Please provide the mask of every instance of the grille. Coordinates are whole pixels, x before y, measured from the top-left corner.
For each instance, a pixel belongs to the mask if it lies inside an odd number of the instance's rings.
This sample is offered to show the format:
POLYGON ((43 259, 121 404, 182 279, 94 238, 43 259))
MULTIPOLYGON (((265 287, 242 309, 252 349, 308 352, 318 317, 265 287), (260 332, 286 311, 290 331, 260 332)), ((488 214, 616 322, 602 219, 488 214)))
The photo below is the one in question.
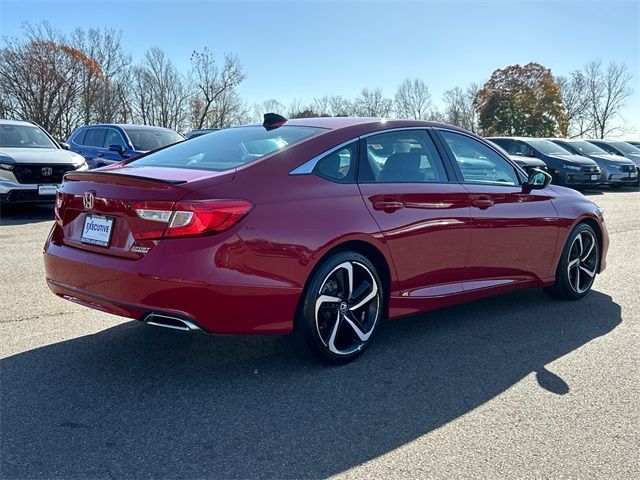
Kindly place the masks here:
POLYGON ((63 175, 67 172, 76 170, 77 167, 70 165, 32 165, 16 164, 12 172, 15 176, 18 182, 24 184, 57 184, 62 182, 63 175), (51 168, 51 175, 43 175, 43 169, 51 168))
POLYGON ((582 171, 586 172, 590 172, 599 173, 600 171, 599 167, 597 166, 587 166, 582 168, 582 171))

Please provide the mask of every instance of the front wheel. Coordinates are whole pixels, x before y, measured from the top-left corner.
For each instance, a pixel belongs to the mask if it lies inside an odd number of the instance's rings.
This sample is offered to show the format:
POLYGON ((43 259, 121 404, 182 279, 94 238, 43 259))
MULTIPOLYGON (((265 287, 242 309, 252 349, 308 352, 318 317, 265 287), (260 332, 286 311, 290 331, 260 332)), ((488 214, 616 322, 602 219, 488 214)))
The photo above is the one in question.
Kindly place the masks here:
POLYGON ((588 294, 593 284, 598 270, 600 255, 600 247, 597 236, 592 227, 582 222, 576 226, 569 236, 562 253, 556 272, 556 281, 554 285, 544 289, 546 293, 555 298, 571 300, 577 300, 588 294))
POLYGON ((303 348, 311 351, 323 361, 333 364, 341 364, 349 362, 360 356, 369 345, 383 314, 383 288, 375 266, 365 257, 355 252, 341 252, 326 260, 313 274, 305 291, 297 317, 294 332, 303 348))

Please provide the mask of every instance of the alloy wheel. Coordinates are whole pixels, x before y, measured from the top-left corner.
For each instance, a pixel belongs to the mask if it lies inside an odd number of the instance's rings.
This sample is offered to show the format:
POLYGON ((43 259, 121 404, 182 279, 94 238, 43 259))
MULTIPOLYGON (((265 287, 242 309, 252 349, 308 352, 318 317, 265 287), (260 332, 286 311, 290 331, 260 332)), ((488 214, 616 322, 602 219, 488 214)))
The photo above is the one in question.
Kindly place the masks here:
POLYGON ((574 238, 568 253, 567 272, 570 287, 577 293, 582 294, 592 286, 597 272, 598 260, 598 254, 597 241, 593 234, 587 230, 583 230, 574 238))
POLYGON ((374 275, 366 265, 356 261, 346 261, 335 267, 325 278, 318 292, 315 304, 315 322, 318 335, 326 348, 335 355, 349 355, 363 348, 369 339, 380 317, 381 301, 381 290, 374 275))

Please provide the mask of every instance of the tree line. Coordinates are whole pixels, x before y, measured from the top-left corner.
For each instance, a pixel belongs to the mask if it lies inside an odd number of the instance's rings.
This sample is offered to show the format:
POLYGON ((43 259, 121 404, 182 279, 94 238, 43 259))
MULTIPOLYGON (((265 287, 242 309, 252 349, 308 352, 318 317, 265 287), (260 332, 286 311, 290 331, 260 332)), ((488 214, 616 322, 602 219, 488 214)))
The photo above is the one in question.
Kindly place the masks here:
POLYGON ((204 128, 221 128, 261 120, 264 113, 274 111, 292 118, 327 116, 359 116, 442 121, 485 135, 559 136, 604 138, 623 129, 622 111, 631 94, 631 75, 626 65, 593 61, 566 76, 554 76, 549 69, 537 63, 510 66, 495 70, 485 84, 473 83, 464 88, 456 87, 444 92, 439 108, 434 101, 428 86, 422 79, 405 79, 391 96, 386 96, 380 88, 363 88, 354 99, 332 94, 303 101, 295 99, 286 106, 274 98, 252 106, 239 95, 238 88, 246 77, 238 56, 227 54, 217 58, 207 47, 192 52, 189 71, 180 72, 159 47, 149 48, 137 64, 123 48, 120 31, 99 28, 77 29, 67 36, 45 23, 36 26, 25 24, 23 38, 4 38, 0 54, 0 117, 30 120, 37 122, 58 138, 64 139, 78 125, 97 123, 139 123, 166 127, 179 131, 204 128))

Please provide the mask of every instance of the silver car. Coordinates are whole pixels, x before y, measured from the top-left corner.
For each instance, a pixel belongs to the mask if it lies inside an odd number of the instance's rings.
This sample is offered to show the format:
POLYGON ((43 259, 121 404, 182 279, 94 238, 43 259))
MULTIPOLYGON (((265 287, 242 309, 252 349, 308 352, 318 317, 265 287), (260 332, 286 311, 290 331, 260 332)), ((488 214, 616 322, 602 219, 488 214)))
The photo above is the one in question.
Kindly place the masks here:
POLYGON ((62 148, 46 131, 36 124, 24 121, 0 120, 0 203, 54 203, 57 186, 62 182, 62 178, 65 173, 70 171, 87 170, 87 164, 82 156, 62 148))

